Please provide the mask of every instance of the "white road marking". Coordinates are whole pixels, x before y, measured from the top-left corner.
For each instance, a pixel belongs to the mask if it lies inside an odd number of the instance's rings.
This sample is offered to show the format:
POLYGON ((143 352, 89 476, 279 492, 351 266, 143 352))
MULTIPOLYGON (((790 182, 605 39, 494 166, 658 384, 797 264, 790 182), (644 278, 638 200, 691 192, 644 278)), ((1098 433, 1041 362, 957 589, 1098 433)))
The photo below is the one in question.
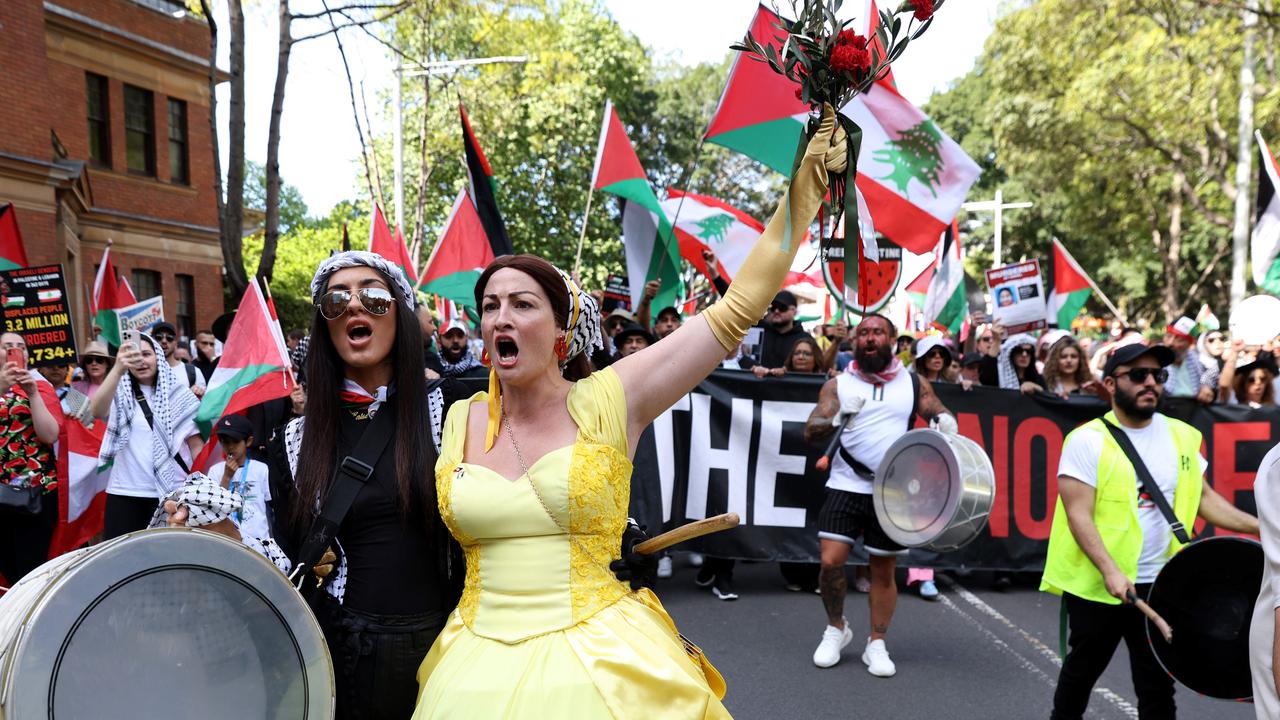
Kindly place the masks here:
MULTIPOLYGON (((1050 661, 1055 668, 1061 668, 1062 662, 1057 653, 1038 638, 1021 628, 976 595, 946 576, 939 578, 950 590, 980 613, 995 621, 1027 642, 1037 654, 1050 661)), ((1029 672, 1052 686, 1056 686, 1056 677, 1052 677, 1038 666, 1034 661, 1024 656, 995 634, 980 621, 964 611, 945 594, 938 597, 942 604, 976 627, 1000 649, 1011 655, 1029 672)), ((1127 717, 1138 718, 1137 708, 1115 692, 1105 687, 1095 687, 1094 692, 1108 701, 1127 717)))

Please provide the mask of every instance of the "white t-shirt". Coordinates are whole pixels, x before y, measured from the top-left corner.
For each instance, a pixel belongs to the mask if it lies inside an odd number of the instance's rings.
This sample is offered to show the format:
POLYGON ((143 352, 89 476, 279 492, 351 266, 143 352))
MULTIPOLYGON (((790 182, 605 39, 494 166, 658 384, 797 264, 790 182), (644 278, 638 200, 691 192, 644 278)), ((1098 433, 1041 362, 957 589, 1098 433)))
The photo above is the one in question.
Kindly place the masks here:
MULTIPOLYGON (((884 455, 892 444, 908 430, 908 421, 915 406, 915 385, 909 372, 902 370, 889 382, 881 385, 868 383, 851 374, 843 372, 837 376, 837 394, 841 401, 854 397, 861 397, 865 401, 858 414, 841 434, 841 444, 854 458, 872 472, 877 472, 884 455)), ((832 463, 826 488, 870 495, 873 491, 873 482, 857 474, 838 452, 832 463)))
MULTIPOLYGON (((230 480, 229 489, 242 496, 244 502, 243 509, 231 518, 240 530, 242 536, 249 536, 259 538, 271 538, 266 507, 266 502, 271 500, 268 468, 266 464, 246 457, 245 463, 230 480)), ((213 466, 207 475, 216 482, 221 483, 225 469, 225 462, 219 462, 213 466)))
MULTIPOLYGON (((152 431, 140 406, 135 404, 128 440, 120 449, 112 466, 107 488, 109 494, 132 497, 158 498, 177 488, 165 488, 163 494, 157 486, 158 482, 152 464, 152 431)), ((185 440, 200 433, 192 417, 177 427, 170 446, 180 453, 189 468, 192 458, 185 440)), ((154 386, 140 385, 144 396, 150 404, 154 394, 154 386)), ((108 422, 114 422, 117 406, 112 403, 108 422)), ((179 467, 176 474, 184 475, 179 467)))
MULTIPOLYGON (((1117 425, 1126 433, 1168 502, 1172 507, 1177 483, 1177 455, 1166 417, 1157 413, 1146 427, 1138 429, 1117 425)), ((1148 583, 1153 581, 1166 562, 1166 552, 1173 535, 1170 526, 1153 501, 1146 497, 1139 497, 1137 515, 1143 535, 1143 546, 1138 562, 1136 583, 1148 583)), ((1070 476, 1096 489, 1098 463, 1103 445, 1103 433, 1108 431, 1084 427, 1071 434, 1062 449, 1058 472, 1060 476, 1070 476)), ((1207 461, 1203 456, 1199 456, 1202 475, 1208 465, 1207 461)))

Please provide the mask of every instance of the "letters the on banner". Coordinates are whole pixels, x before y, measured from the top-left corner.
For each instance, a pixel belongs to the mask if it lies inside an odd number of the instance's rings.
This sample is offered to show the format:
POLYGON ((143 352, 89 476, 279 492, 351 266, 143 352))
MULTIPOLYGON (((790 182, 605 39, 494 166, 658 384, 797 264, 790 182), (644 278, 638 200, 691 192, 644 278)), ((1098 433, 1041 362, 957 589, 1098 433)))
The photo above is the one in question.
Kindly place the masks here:
MULTIPOLYGON (((744 371, 720 370, 658 418, 642 436, 634 457, 631 512, 651 533, 724 512, 738 512, 742 526, 680 546, 718 556, 761 560, 818 561, 817 522, 826 476, 813 466, 822 449, 805 444, 802 429, 826 377, 795 375, 761 380, 744 371)), ((1057 465, 1064 437, 1074 427, 1105 412, 1107 406, 1093 398, 1062 399, 983 387, 965 391, 956 385, 934 385, 942 402, 957 415, 960 432, 978 443, 993 460, 997 495, 984 535, 959 551, 942 555, 914 550, 905 562, 913 566, 1039 571, 1042 567, 1057 491, 1057 465)), ((1280 435, 1280 409, 1254 410, 1236 406, 1202 406, 1174 402, 1164 412, 1190 422, 1204 434, 1209 481, 1226 499, 1253 513, 1252 479, 1262 458, 1280 435)))
POLYGON ((30 365, 36 367, 73 363, 76 359, 76 348, 62 266, 58 264, 16 269, 0 272, 0 300, 3 304, 3 331, 22 335, 27 346, 30 365))

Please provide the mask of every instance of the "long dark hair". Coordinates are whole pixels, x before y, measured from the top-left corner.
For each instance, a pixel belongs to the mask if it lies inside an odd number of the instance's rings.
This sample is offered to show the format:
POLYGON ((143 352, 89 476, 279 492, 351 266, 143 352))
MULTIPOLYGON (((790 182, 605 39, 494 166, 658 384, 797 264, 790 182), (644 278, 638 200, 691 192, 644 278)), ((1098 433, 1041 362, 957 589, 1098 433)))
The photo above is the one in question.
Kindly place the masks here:
MULTIPOLYGON (((438 516, 433 468, 438 454, 429 433, 429 419, 424 412, 426 388, 421 330, 415 313, 410 312, 398 285, 377 270, 395 297, 397 308, 395 327, 396 337, 391 350, 393 366, 392 382, 395 389, 395 462, 399 507, 403 521, 412 511, 425 517, 428 528, 433 527, 438 516)), ((331 339, 326 321, 317 308, 313 315, 306 366, 308 400, 305 411, 305 422, 296 475, 298 498, 290 514, 298 529, 309 527, 316 513, 315 499, 319 498, 321 506, 329 490, 338 457, 338 429, 340 425, 340 396, 345 378, 344 365, 331 339)))
MULTIPOLYGON (((519 254, 498 257, 486 267, 476 284, 474 292, 477 307, 483 312, 483 295, 489 279, 495 272, 504 268, 511 268, 522 272, 534 279, 548 296, 557 329, 565 330, 570 306, 570 300, 564 281, 558 270, 549 262, 535 255, 519 254)), ((562 373, 563 378, 572 382, 587 377, 593 370, 587 354, 590 348, 568 359, 562 373)))
POLYGON ((784 368, 788 371, 796 371, 794 364, 794 353, 796 348, 802 344, 809 345, 813 357, 814 369, 808 372, 820 374, 825 374, 828 369, 826 366, 824 356, 816 341, 810 337, 805 336, 797 339, 793 344, 787 358, 784 363, 784 368))

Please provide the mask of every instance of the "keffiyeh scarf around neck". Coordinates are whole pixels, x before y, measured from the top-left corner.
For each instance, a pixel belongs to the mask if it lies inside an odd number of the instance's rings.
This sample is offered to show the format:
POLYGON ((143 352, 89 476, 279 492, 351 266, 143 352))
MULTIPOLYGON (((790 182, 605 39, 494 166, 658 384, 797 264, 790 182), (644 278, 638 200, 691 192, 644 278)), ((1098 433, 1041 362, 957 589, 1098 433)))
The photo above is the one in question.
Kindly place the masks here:
POLYGON ((374 417, 380 407, 387 399, 392 390, 387 386, 379 386, 373 395, 351 379, 345 379, 340 395, 341 400, 348 405, 364 406, 370 420, 374 417))
POLYGON ((876 373, 869 373, 862 370, 858 367, 856 358, 850 361, 846 368, 846 372, 869 384, 886 384, 892 381, 904 368, 900 359, 895 355, 884 369, 876 373))
POLYGON ((443 370, 442 377, 450 378, 459 377, 464 373, 478 367, 483 367, 482 363, 476 359, 469 347, 460 359, 455 363, 451 363, 441 354, 440 359, 443 370))
MULTIPOLYGON (((1013 349, 1020 346, 1036 347, 1036 339, 1029 334, 1024 333, 1011 336, 1002 343, 1000 352, 997 362, 998 370, 999 388, 1018 390, 1021 386, 1016 370, 1012 365, 1010 356, 1013 349)), ((1034 350, 1030 361, 1035 362, 1034 350)))
MULTIPOLYGON (((147 402, 152 412, 152 425, 150 455, 155 481, 160 497, 182 485, 185 479, 184 474, 173 458, 185 438, 174 438, 174 431, 195 416, 200 402, 186 385, 185 377, 179 378, 165 360, 162 349, 148 334, 139 334, 140 339, 151 344, 156 356, 157 374, 153 394, 147 402)), ((112 402, 112 410, 99 455, 99 466, 110 465, 130 438, 133 415, 140 410, 135 395, 135 381, 130 373, 125 372, 120 380, 112 402)))

